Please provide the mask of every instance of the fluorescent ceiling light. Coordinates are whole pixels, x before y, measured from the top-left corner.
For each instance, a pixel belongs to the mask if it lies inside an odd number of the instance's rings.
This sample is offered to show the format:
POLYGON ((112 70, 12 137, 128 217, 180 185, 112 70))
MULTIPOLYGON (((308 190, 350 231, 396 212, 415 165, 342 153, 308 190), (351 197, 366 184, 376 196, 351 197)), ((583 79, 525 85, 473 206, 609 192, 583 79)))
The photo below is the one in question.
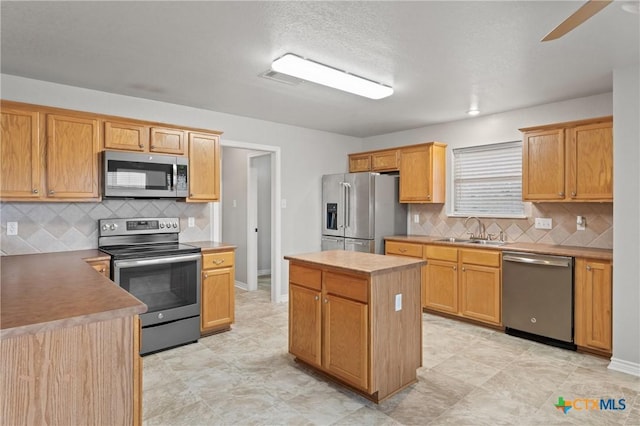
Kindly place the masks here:
POLYGON ((471 110, 467 111, 467 114, 473 116, 477 115, 481 112, 477 109, 470 109, 471 110))
POLYGON ((320 84, 372 99, 381 99, 389 96, 394 93, 391 87, 324 65, 314 61, 308 60, 294 54, 288 53, 272 62, 272 70, 305 80, 320 84))

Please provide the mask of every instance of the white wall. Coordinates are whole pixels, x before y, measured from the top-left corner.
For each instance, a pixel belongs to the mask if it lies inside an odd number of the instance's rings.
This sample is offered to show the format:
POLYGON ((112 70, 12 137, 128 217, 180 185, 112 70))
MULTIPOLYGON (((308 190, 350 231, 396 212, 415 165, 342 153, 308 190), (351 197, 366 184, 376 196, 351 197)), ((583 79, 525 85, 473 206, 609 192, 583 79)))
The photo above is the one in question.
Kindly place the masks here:
POLYGON ((640 85, 639 81, 640 67, 637 65, 614 71, 613 79, 614 85, 613 100, 614 122, 614 215, 613 320, 613 356, 610 368, 631 373, 640 376, 640 194, 640 85))
MULTIPOLYGON (((345 172, 348 167, 346 154, 362 150, 362 139, 234 115, 143 99, 1 74, 0 79, 0 97, 3 99, 140 119, 208 129, 223 130, 223 139, 281 147, 281 170, 282 186, 281 197, 286 200, 286 207, 282 211, 282 255, 320 250, 321 218, 321 174, 345 172)), ((281 293, 287 293, 288 263, 282 259, 281 293)))

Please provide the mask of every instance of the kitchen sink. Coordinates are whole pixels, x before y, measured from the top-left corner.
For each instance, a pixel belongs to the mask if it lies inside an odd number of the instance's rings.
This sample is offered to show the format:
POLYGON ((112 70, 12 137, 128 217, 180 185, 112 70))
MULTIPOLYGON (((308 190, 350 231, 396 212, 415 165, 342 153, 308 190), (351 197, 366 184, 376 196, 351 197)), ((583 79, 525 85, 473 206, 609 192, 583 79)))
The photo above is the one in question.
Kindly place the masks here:
POLYGON ((460 243, 470 243, 473 241, 469 239, 464 239, 460 238, 450 237, 451 238, 446 238, 435 240, 436 241, 441 242, 460 243))
POLYGON ((469 243, 482 245, 499 246, 506 244, 507 243, 503 241, 493 240, 471 240, 473 241, 469 241, 469 243))

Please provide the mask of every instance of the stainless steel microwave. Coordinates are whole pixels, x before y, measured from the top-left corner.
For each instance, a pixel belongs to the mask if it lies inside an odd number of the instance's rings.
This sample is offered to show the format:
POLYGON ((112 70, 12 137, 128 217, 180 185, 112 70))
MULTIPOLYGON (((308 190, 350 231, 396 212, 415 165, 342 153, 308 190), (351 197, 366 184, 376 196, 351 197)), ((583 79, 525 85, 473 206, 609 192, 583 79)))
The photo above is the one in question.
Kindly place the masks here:
POLYGON ((111 198, 183 198, 188 196, 188 159, 181 157, 166 155, 112 151, 105 151, 104 156, 103 197, 111 198))

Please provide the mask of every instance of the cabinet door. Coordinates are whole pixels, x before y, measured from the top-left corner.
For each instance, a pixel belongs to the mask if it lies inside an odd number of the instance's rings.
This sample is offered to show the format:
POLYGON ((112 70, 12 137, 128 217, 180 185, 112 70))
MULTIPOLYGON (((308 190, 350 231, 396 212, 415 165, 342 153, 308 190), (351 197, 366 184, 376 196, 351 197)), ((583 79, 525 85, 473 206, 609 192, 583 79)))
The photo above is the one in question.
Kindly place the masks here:
POLYGON ((501 304, 500 269, 498 268, 465 264, 461 264, 460 308, 460 312, 463 316, 494 324, 499 325, 501 321, 501 304))
POLYGON ((47 115, 47 169, 46 173, 47 189, 47 196, 51 198, 69 199, 82 198, 98 198, 98 176, 99 164, 98 160, 99 138, 98 120, 89 118, 58 115, 47 115))
POLYGON ((450 313, 458 314, 458 270, 457 263, 453 262, 443 261, 429 259, 425 269, 425 276, 423 282, 423 307, 450 313))
POLYGON ((565 198, 565 145, 563 129, 541 131, 523 133, 523 162, 522 166, 523 190, 523 200, 561 200, 565 198))
POLYGON ((231 325, 234 321, 234 268, 221 268, 214 270, 205 270, 202 274, 201 301, 201 332, 205 332, 213 329, 231 325))
POLYGON ((391 150, 393 151, 388 151, 373 153, 371 156, 371 171, 389 171, 398 170, 399 162, 399 150, 391 150))
POLYGON ((189 201, 217 201, 220 197, 220 156, 219 135, 197 133, 189 133, 189 201))
POLYGON ((151 128, 149 152, 183 155, 185 152, 185 132, 181 130, 164 128, 151 128))
POLYGON ((612 275, 611 264, 607 262, 576 258, 575 269, 575 279, 576 285, 575 292, 575 340, 577 345, 603 350, 610 352, 612 348, 612 275))
POLYGON ((39 114, 37 112, 3 108, 1 112, 0 159, 2 165, 0 175, 0 197, 7 198, 12 197, 29 199, 30 198, 39 198, 41 194, 41 172, 42 168, 40 150, 39 114))
POLYGON ((149 131, 146 126, 130 123, 107 121, 104 124, 104 145, 106 149, 116 149, 134 151, 145 151, 149 141, 149 131))
POLYGON ((353 154, 349 156, 349 172, 353 173, 358 172, 366 172, 371 170, 371 154, 353 154))
POLYGON ((320 300, 321 292, 290 283, 289 290, 289 352, 304 361, 319 367, 321 366, 321 302, 320 300))
POLYGON ((367 390, 369 382, 368 377, 368 305, 333 295, 326 295, 324 299, 324 352, 323 367, 332 374, 360 389, 367 390))
POLYGON ((446 144, 432 143, 406 148, 400 150, 399 181, 399 197, 401 203, 445 203, 445 196, 446 144))
POLYGON ((579 200, 613 201, 613 147, 612 122, 606 122, 575 127, 569 130, 568 157, 569 166, 567 180, 567 190, 571 199, 579 200))

